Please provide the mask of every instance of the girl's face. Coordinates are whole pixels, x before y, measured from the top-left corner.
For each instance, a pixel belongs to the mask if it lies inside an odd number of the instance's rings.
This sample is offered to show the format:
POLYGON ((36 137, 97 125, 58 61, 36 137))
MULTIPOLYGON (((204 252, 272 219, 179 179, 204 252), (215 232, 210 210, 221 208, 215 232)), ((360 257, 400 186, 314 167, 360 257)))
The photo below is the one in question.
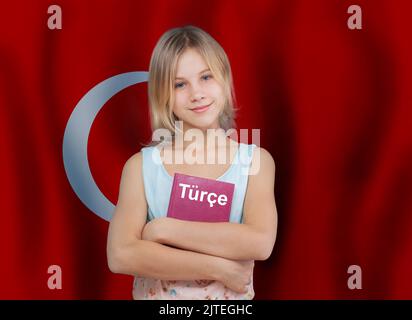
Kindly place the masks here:
POLYGON ((219 128, 219 115, 223 108, 224 100, 222 87, 213 76, 211 71, 202 56, 194 49, 188 47, 183 53, 178 60, 177 64, 176 77, 174 84, 174 103, 172 107, 173 112, 178 119, 183 121, 184 130, 192 128, 206 129, 213 128, 219 128))

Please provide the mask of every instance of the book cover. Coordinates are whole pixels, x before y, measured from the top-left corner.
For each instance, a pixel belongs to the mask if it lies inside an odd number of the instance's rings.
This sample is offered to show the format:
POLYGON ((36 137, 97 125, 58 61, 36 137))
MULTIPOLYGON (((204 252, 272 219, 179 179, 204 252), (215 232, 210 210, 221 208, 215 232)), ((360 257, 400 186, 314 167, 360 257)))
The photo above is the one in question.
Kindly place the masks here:
POLYGON ((172 187, 167 216, 183 220, 207 222, 227 222, 229 221, 232 202, 235 184, 231 183, 177 173, 175 173, 172 187))

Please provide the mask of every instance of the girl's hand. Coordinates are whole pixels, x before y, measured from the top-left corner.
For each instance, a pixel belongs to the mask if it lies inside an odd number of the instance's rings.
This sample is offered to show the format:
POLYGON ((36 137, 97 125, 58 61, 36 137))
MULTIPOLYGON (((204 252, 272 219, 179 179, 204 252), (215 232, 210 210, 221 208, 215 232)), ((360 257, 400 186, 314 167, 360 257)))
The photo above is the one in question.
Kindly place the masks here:
POLYGON ((227 287, 232 290, 239 293, 246 293, 251 282, 254 266, 254 260, 242 261, 237 261, 224 259, 221 265, 222 268, 217 280, 223 283, 227 287))
POLYGON ((152 241, 161 243, 161 242, 164 237, 164 232, 166 229, 167 219, 169 218, 165 217, 160 217, 162 218, 156 218, 152 220, 145 225, 143 230, 142 233, 142 240, 152 241))
POLYGON ((142 237, 142 240, 153 241, 157 242, 156 241, 157 237, 156 230, 156 220, 158 220, 159 219, 154 219, 150 221, 144 226, 141 237, 142 237))

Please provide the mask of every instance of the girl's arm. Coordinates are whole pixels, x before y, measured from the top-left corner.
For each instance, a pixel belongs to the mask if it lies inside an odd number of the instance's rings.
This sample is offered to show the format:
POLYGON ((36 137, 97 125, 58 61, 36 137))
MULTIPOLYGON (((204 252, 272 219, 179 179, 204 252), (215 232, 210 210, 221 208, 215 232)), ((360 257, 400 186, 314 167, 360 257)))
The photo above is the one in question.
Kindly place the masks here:
POLYGON ((254 154, 252 165, 261 165, 257 175, 250 175, 244 205, 244 224, 230 223, 217 223, 185 221, 171 218, 161 218, 152 220, 143 230, 143 239, 150 240, 184 249, 235 260, 266 260, 272 252, 276 237, 277 225, 277 213, 274 195, 275 165, 273 158, 266 150, 259 148, 260 158, 254 154), (256 163, 260 159, 260 163, 256 163))
POLYGON ((165 280, 196 280, 200 279, 217 280, 222 282, 233 277, 234 269, 238 272, 243 272, 242 268, 236 268, 235 262, 212 256, 169 247, 161 244, 141 239, 141 233, 146 222, 147 204, 145 197, 141 169, 141 154, 137 154, 128 160, 124 167, 121 180, 118 202, 109 227, 107 246, 108 267, 112 272, 153 278, 165 280))

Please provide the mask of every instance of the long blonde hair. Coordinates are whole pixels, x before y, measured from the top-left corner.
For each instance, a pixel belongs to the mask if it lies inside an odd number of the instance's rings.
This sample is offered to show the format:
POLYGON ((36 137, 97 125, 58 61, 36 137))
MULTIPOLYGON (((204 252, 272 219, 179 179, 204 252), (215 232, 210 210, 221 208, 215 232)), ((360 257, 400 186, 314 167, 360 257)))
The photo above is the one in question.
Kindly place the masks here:
POLYGON ((163 34, 157 43, 152 54, 149 70, 148 91, 152 133, 157 129, 163 128, 169 130, 174 137, 175 133, 175 122, 177 119, 172 110, 174 95, 174 84, 178 59, 187 48, 191 48, 196 49, 203 58, 214 76, 222 86, 225 97, 223 110, 219 117, 219 124, 225 131, 231 128, 235 128, 235 98, 231 68, 227 55, 223 49, 216 40, 206 32, 199 28, 192 26, 183 26, 185 27, 175 28, 168 31, 163 34))

